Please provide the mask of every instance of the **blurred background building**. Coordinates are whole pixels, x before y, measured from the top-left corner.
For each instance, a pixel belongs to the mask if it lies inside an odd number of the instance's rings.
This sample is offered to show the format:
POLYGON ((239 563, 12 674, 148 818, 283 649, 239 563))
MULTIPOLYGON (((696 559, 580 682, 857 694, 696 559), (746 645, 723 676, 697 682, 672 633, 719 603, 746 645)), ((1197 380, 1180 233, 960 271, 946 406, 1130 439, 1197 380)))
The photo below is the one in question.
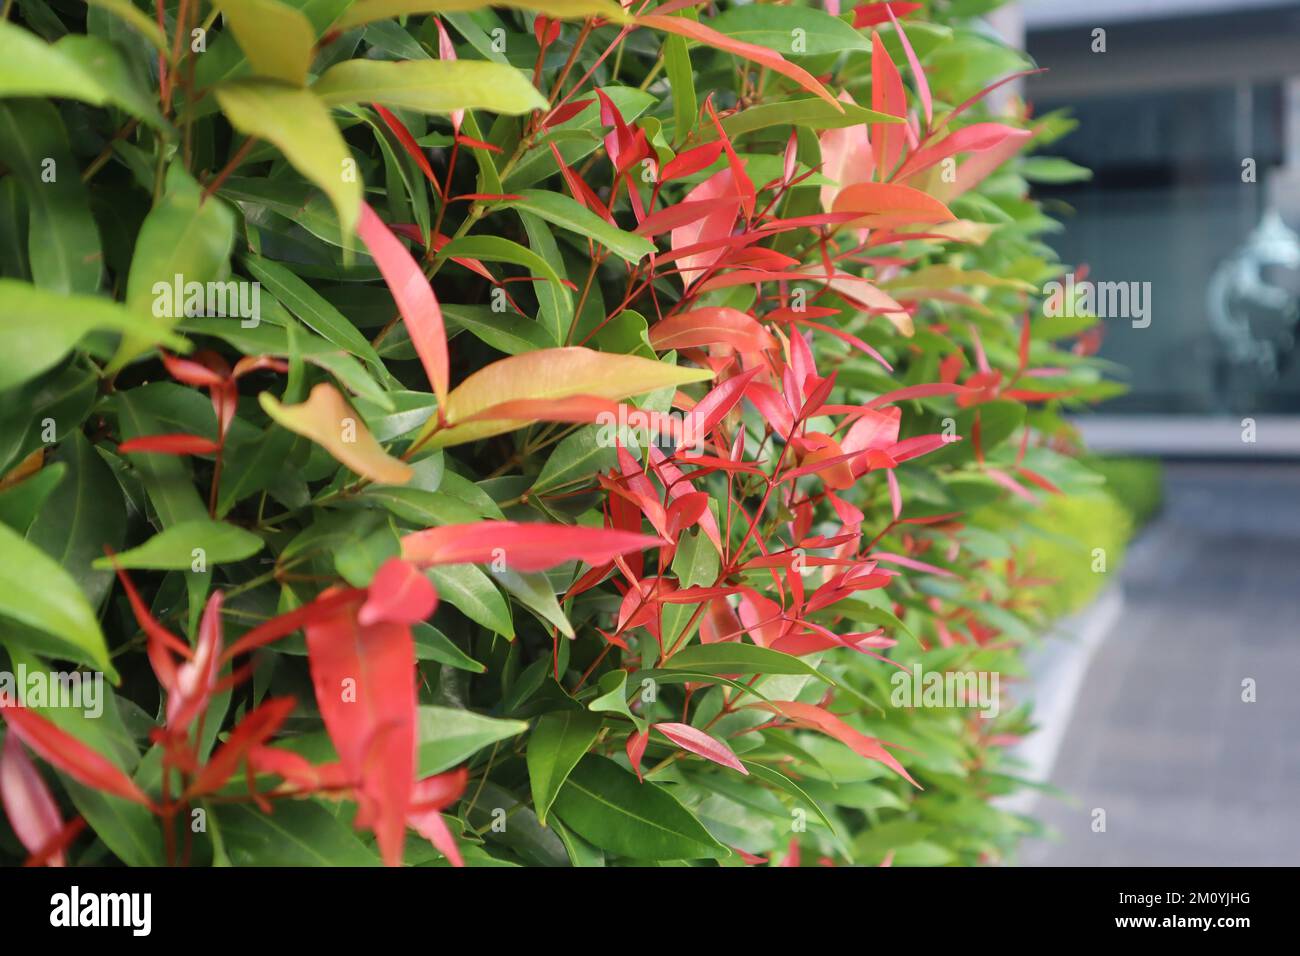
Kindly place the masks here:
POLYGON ((1107 320, 1101 355, 1124 367, 1130 393, 1105 405, 1085 426, 1094 444, 1132 451, 1285 455, 1300 451, 1300 425, 1287 417, 1300 413, 1300 234, 1300 2, 1278 0, 1023 0, 994 23, 1005 35, 1019 31, 1028 54, 1048 71, 1030 78, 1022 91, 1038 116, 1065 107, 1079 120, 1079 128, 1047 150, 1092 170, 1092 179, 1038 188, 1065 228, 1051 239, 1066 263, 1086 265, 1093 281, 1150 282, 1152 322, 1144 329, 1118 318, 1107 320), (1261 424, 1254 447, 1242 447, 1240 420, 1251 416, 1261 424))
POLYGON ((1039 799, 1031 812, 1055 831, 1058 839, 1028 841, 1020 862, 1053 865, 1296 865, 1300 860, 1300 750, 1294 742, 1300 704, 1291 687, 1300 670, 1295 624, 1300 618, 1300 348, 1300 3, 1277 0, 1023 0, 995 12, 988 24, 1048 71, 1025 80, 1020 91, 1037 116, 1068 109, 1080 126, 1047 150, 1093 171, 1091 178, 1035 186, 1063 228, 1048 238, 1066 263, 1087 267, 1090 281, 1150 283, 1150 325, 1136 329, 1128 318, 1106 318, 1102 351, 1132 390, 1077 418, 1091 448, 1165 459, 1164 508, 1135 542, 1123 571, 1038 662, 1034 682, 1050 782, 1060 795, 1039 799))

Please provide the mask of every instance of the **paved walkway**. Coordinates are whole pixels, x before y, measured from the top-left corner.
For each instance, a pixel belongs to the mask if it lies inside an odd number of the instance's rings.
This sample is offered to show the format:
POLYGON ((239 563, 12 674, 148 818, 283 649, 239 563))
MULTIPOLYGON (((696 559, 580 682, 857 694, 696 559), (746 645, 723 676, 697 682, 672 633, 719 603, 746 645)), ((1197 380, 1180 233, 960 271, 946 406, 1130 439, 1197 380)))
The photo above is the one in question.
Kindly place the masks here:
POLYGON ((1058 832, 1058 841, 1026 841, 1019 858, 1025 865, 1300 865, 1300 465, 1168 465, 1165 510, 1134 546, 1121 576, 1126 603, 1117 623, 1094 653, 1050 779, 1069 799, 1042 797, 1034 813, 1058 832), (1242 703, 1243 679, 1256 681, 1256 703, 1242 703), (1092 831, 1093 808, 1106 810, 1106 832, 1092 831))

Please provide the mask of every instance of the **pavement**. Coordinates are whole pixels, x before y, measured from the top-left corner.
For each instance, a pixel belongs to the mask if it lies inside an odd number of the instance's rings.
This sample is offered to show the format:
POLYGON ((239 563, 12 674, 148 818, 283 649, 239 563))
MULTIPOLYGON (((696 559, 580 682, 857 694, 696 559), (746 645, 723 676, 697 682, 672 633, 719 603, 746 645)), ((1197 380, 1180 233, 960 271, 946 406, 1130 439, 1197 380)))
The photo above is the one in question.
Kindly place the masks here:
POLYGON ((1049 780, 1066 795, 1040 797, 1031 813, 1056 831, 1056 840, 1026 840, 1018 857, 1022 866, 1145 866, 1300 866, 1300 464, 1167 464, 1165 509, 1134 543, 1120 575, 1125 602, 1117 620, 1092 654, 1049 780), (1246 679, 1254 680, 1255 702, 1242 701, 1246 679), (1105 811, 1103 833, 1094 829, 1098 809, 1105 811))

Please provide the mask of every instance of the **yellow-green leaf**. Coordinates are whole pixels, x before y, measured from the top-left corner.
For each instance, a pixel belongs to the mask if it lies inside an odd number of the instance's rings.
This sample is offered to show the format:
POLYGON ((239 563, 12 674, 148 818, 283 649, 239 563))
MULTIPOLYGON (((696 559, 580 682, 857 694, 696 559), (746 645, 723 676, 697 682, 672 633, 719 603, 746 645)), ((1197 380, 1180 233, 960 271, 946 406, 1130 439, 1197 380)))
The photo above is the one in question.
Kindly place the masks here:
POLYGON ((171 58, 165 34, 152 19, 129 0, 87 0, 88 5, 99 7, 108 11, 126 22, 132 27, 152 45, 166 56, 170 62, 171 58))
POLYGON ((13 279, 0 279, 0 390, 7 389, 33 378, 57 364, 88 333, 98 330, 122 333, 149 344, 163 344, 181 351, 188 351, 188 343, 156 323, 148 313, 134 312, 122 305, 97 296, 62 294, 13 279))
POLYGON ((347 146, 324 104, 312 92, 269 81, 244 80, 223 84, 214 90, 221 108, 233 126, 242 133, 269 141, 276 146, 296 169, 328 195, 337 211, 343 237, 353 236, 359 215, 362 192, 361 180, 347 146))
POLYGON ((119 553, 112 558, 97 558, 93 563, 95 569, 111 569, 115 563, 122 568, 146 569, 191 570, 200 558, 204 565, 230 563, 248 558, 263 548, 263 540, 249 531, 224 522, 205 518, 180 522, 165 529, 137 547, 119 553))
MULTIPOLYGON (((429 443, 430 448, 458 444, 521 428, 529 422, 517 420, 482 420, 459 424, 462 420, 498 404, 520 400, 559 399, 577 395, 594 396, 615 401, 663 388, 712 378, 709 370, 678 367, 664 362, 634 356, 599 352, 580 347, 568 347, 533 351, 501 359, 471 375, 448 395, 446 418, 451 425, 434 434, 429 443)), ((438 424, 432 419, 424 431, 429 432, 438 424)))
POLYGON ((288 407, 267 392, 260 395, 261 405, 270 417, 282 426, 319 444, 337 460, 359 475, 384 484, 404 484, 412 478, 413 470, 407 464, 387 454, 366 427, 359 414, 350 408, 339 391, 328 383, 320 383, 313 388, 306 402, 288 407))
POLYGON ((512 8, 538 12, 554 19, 580 19, 592 16, 600 16, 615 22, 625 22, 627 18, 622 9, 611 0, 357 0, 340 18, 335 25, 341 31, 378 20, 413 14, 450 13, 478 10, 491 6, 512 8))
POLYGON ((5 20, 0 20, 0 97, 66 97, 97 105, 103 104, 107 98, 106 92, 92 75, 71 58, 32 33, 5 20))
POLYGON ((278 0, 221 0, 219 6, 240 47, 257 75, 279 80, 297 86, 305 85, 314 50, 316 34, 310 22, 302 12, 278 0))
POLYGON ((420 60, 396 62, 353 58, 329 68, 311 88, 325 104, 334 106, 373 102, 392 108, 403 108, 425 113, 446 114, 458 109, 481 109, 513 115, 547 107, 547 101, 518 69, 505 65, 481 60, 420 60))
POLYGON ((0 523, 0 614, 55 637, 80 652, 74 655, 115 677, 106 645, 93 610, 73 579, 54 559, 7 527, 0 523))

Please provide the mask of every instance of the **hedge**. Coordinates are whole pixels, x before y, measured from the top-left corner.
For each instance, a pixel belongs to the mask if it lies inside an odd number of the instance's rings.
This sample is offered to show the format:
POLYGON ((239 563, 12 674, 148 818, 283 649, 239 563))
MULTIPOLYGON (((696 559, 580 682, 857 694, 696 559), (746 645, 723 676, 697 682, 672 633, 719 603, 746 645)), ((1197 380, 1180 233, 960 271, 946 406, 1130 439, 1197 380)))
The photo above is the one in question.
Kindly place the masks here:
POLYGON ((1043 317, 1043 286, 1065 270, 1043 238, 1057 226, 1030 195, 1028 153, 1070 131, 1065 115, 1032 116, 1011 85, 1033 67, 976 18, 995 3, 752 4, 593 0, 176 0, 148 8, 126 0, 15 0, 0 27, 0 637, 6 655, 0 851, 7 861, 80 864, 621 865, 975 864, 1003 861, 1035 823, 991 804, 1022 785, 1004 749, 1031 728, 1016 692, 1021 650, 1050 624, 1050 585, 1026 561, 1038 508, 1100 486, 1063 414, 1116 393, 1095 359, 1095 319, 1043 317))

